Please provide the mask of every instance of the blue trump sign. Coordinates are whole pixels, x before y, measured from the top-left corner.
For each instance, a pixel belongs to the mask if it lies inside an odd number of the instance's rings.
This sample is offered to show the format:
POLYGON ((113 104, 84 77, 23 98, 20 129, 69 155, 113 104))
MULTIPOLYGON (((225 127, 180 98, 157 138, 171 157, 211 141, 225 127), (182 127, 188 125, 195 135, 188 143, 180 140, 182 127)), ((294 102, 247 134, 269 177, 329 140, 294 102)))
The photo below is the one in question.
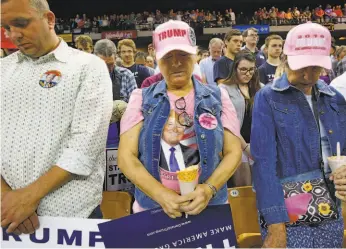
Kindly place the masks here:
POLYGON ((258 34, 268 34, 270 33, 270 29, 269 25, 236 25, 231 27, 234 29, 237 29, 241 31, 242 32, 249 28, 254 28, 258 30, 258 34))
POLYGON ((230 207, 227 203, 226 205, 210 206, 197 216, 192 216, 173 219, 169 218, 161 209, 154 209, 104 223, 98 225, 106 248, 228 248, 236 246, 236 239, 230 207))

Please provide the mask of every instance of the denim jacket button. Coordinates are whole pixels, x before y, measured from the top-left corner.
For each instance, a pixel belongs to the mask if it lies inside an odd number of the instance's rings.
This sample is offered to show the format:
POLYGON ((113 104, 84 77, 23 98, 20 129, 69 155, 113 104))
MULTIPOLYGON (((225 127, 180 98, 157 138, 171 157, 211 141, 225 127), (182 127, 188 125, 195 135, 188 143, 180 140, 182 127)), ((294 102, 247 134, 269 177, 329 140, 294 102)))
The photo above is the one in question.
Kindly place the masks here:
POLYGON ((333 134, 333 130, 329 130, 329 132, 328 130, 329 134, 333 134))
POLYGON ((207 164, 207 160, 205 158, 203 161, 203 164, 207 164))
POLYGON ((203 139, 205 139, 205 134, 202 134, 201 137, 203 139))
POLYGON ((326 112, 322 111, 321 110, 320 115, 322 115, 326 112))

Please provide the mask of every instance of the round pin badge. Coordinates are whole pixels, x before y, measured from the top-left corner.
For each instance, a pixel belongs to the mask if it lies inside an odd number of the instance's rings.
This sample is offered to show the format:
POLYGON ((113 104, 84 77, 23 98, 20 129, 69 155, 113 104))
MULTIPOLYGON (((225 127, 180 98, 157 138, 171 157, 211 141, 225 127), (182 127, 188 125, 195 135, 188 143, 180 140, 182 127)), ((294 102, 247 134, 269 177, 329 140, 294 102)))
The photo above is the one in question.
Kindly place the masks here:
POLYGON ((44 88, 51 88, 57 85, 61 80, 62 75, 60 71, 55 70, 51 70, 46 72, 40 77, 39 84, 40 86, 44 88))
POLYGON ((199 118, 199 122, 202 127, 209 130, 212 130, 216 128, 218 124, 216 117, 209 113, 203 113, 205 114, 201 114, 199 118))

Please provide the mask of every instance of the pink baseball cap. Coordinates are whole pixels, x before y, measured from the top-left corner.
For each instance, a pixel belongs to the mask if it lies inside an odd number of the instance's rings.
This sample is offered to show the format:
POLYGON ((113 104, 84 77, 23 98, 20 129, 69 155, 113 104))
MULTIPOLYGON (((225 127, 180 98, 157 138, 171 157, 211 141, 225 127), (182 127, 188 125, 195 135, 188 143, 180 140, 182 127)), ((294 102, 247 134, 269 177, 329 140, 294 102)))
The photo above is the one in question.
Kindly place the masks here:
POLYGON ((176 50, 180 50, 186 52, 190 54, 197 54, 196 39, 195 34, 193 29, 186 23, 182 21, 175 21, 171 20, 158 26, 153 33, 153 43, 156 53, 156 59, 159 60, 166 54, 171 51, 176 50))
POLYGON ((329 70, 331 67, 330 49, 331 47, 331 35, 328 29, 320 25, 315 23, 307 22, 307 23, 299 25, 290 30, 287 35, 284 47, 284 52, 287 56, 289 67, 293 70, 297 70, 305 67, 312 66, 319 66, 329 70))

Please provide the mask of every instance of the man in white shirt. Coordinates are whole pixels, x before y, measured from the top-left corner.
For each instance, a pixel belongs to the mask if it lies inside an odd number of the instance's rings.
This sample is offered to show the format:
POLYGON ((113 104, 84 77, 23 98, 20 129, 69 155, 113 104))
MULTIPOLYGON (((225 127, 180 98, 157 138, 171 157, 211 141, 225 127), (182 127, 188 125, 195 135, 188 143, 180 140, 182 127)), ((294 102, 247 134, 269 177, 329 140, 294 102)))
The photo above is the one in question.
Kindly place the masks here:
POLYGON ((224 46, 224 42, 220 39, 218 38, 214 38, 210 40, 209 45, 210 56, 209 57, 202 60, 201 60, 199 65, 201 70, 202 75, 202 79, 204 83, 217 85, 216 84, 214 80, 213 69, 215 62, 216 61, 220 58, 222 54, 222 50, 224 46))
POLYGON ((346 72, 344 72, 344 73, 333 80, 330 84, 330 86, 334 87, 337 90, 343 95, 346 100, 346 72))
POLYGON ((231 19, 232 25, 236 25, 236 18, 235 14, 231 8, 229 11, 231 19))
POLYGON ((7 229, 8 233, 33 233, 38 227, 38 216, 52 216, 90 218, 103 216, 98 208, 101 202, 105 168, 105 150, 108 128, 112 110, 112 83, 105 63, 96 56, 68 47, 66 43, 56 35, 54 30, 55 16, 50 10, 46 0, 1 0, 1 24, 6 30, 13 43, 17 45, 20 51, 2 59, 1 75, 2 79, 1 100, 2 119, 1 136, 1 226, 7 229), (48 75, 54 75, 54 84, 44 84, 48 75))

